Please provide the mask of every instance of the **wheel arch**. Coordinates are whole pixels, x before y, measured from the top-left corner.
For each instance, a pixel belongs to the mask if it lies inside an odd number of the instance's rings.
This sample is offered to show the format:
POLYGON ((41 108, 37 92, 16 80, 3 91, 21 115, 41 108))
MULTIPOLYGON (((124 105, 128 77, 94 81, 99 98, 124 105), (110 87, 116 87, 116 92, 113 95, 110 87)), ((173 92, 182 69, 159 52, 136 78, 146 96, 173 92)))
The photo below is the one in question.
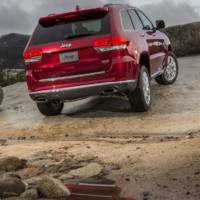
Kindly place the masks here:
POLYGON ((148 70, 150 76, 151 74, 151 66, 149 54, 147 52, 143 52, 140 56, 139 62, 140 66, 144 65, 148 70))
POLYGON ((170 43, 168 46, 168 51, 172 51, 172 45, 170 43))

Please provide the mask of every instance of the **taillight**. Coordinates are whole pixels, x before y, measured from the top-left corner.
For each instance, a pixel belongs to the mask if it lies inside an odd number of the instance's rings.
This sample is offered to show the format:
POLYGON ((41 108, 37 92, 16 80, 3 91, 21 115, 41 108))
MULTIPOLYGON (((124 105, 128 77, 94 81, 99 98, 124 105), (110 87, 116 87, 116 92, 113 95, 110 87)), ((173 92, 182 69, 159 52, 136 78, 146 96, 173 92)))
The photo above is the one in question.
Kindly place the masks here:
POLYGON ((25 63, 29 63, 36 62, 40 61, 42 59, 42 55, 43 53, 41 49, 37 49, 33 50, 29 50, 24 53, 24 57, 25 63))
POLYGON ((126 49, 128 45, 128 41, 124 38, 119 36, 118 37, 114 37, 99 39, 94 42, 94 48, 98 51, 103 52, 115 50, 121 50, 126 49))

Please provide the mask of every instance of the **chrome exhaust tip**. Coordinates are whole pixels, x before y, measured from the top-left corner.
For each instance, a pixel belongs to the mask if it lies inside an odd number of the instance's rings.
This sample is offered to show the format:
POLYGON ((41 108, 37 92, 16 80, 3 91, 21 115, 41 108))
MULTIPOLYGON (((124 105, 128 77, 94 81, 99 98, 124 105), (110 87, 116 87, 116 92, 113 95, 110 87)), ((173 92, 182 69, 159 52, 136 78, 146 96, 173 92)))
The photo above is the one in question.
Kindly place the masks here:
POLYGON ((40 103, 47 103, 49 101, 47 99, 40 97, 39 97, 35 99, 35 102, 40 103))

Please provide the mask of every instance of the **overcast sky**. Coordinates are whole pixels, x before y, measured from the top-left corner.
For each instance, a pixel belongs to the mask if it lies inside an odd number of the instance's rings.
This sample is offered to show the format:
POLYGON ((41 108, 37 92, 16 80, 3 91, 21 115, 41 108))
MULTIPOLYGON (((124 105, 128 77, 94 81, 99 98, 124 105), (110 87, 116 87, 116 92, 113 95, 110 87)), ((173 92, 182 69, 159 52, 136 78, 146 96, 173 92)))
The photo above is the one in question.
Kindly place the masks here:
POLYGON ((134 6, 139 7, 144 10, 149 17, 153 20, 158 19, 164 19, 167 25, 181 24, 196 21, 200 21, 200 0, 112 0, 62 0, 0 0, 0 34, 4 34, 14 32, 28 34, 32 32, 37 23, 37 21, 40 16, 44 16, 50 13, 54 13, 68 11, 74 9, 77 4, 84 8, 96 6, 106 2, 112 2, 116 3, 123 2, 127 2, 134 6))

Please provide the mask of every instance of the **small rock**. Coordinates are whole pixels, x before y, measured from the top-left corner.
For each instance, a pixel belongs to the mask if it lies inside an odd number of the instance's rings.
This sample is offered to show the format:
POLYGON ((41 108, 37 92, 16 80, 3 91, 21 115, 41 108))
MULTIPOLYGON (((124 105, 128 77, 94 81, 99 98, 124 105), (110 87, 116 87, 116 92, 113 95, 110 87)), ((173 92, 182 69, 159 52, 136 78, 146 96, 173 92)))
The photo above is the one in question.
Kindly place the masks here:
POLYGON ((39 196, 37 190, 35 189, 30 189, 28 190, 23 193, 22 193, 20 197, 26 199, 30 199, 30 200, 34 199, 38 199, 39 196))
POLYGON ((70 191, 58 180, 48 176, 45 176, 40 180, 38 182, 37 188, 42 197, 49 198, 55 198, 57 199, 62 198, 66 198, 70 196, 70 191))
POLYGON ((21 179, 15 178, 13 178, 9 177, 11 178, 6 178, 0 179, 0 197, 7 197, 20 196, 20 194, 21 194, 25 191, 26 187, 25 183, 20 180, 21 179))
POLYGON ((21 179, 21 178, 18 174, 12 173, 4 173, 3 175, 3 179, 10 178, 14 178, 21 179))
POLYGON ((149 196, 149 192, 143 192, 143 196, 145 197, 149 196))
POLYGON ((3 100, 4 95, 2 87, 0 85, 0 106, 3 100))
POLYGON ((83 162, 88 162, 96 159, 96 157, 92 155, 87 155, 82 157, 81 157, 77 159, 78 161, 83 162))
POLYGON ((167 185, 163 185, 163 189, 167 189, 169 187, 167 185))
POLYGON ((2 145, 2 146, 7 144, 7 139, 1 139, 0 137, 0 145, 2 145))
POLYGON ((150 195, 150 193, 148 192, 143 192, 142 195, 142 200, 148 200, 150 195))
POLYGON ((4 158, 0 159, 0 171, 4 171, 9 172, 16 171, 22 169, 24 169, 26 167, 27 161, 27 160, 16 158, 18 157, 6 157, 8 158, 4 158))
POLYGON ((37 176, 43 173, 42 169, 35 167, 28 167, 24 169, 23 169, 18 172, 18 175, 22 177, 24 179, 26 179, 37 176))
POLYGON ((85 166, 81 163, 79 163, 81 162, 72 158, 65 158, 67 159, 63 160, 60 166, 61 166, 59 170, 59 172, 65 172, 70 170, 71 169, 75 169, 85 166))
POLYGON ((188 192, 185 194, 189 196, 190 195, 192 194, 188 191, 188 192))
POLYGON ((74 177, 81 178, 88 178, 98 175, 102 172, 103 168, 102 166, 97 163, 93 163, 89 164, 81 168, 70 171, 69 174, 70 175, 74 177))
POLYGON ((197 171, 196 173, 195 171, 195 175, 200 175, 200 171, 197 171))
POLYGON ((36 188, 37 186, 38 181, 42 179, 39 177, 34 177, 32 178, 26 179, 25 181, 28 185, 28 189, 36 188))
POLYGON ((23 141, 27 139, 26 137, 20 136, 22 137, 18 137, 17 140, 22 140, 23 141))
POLYGON ((55 173, 59 171, 61 167, 60 164, 50 164, 52 165, 47 166, 49 165, 45 166, 44 171, 48 173, 55 173))
POLYGON ((61 181, 65 181, 73 178, 73 176, 69 174, 63 174, 65 175, 61 175, 59 178, 61 181))
POLYGON ((184 137, 187 139, 191 139, 195 138, 191 135, 188 135, 184 137))
POLYGON ((130 182, 130 178, 128 178, 124 179, 128 182, 130 182))

